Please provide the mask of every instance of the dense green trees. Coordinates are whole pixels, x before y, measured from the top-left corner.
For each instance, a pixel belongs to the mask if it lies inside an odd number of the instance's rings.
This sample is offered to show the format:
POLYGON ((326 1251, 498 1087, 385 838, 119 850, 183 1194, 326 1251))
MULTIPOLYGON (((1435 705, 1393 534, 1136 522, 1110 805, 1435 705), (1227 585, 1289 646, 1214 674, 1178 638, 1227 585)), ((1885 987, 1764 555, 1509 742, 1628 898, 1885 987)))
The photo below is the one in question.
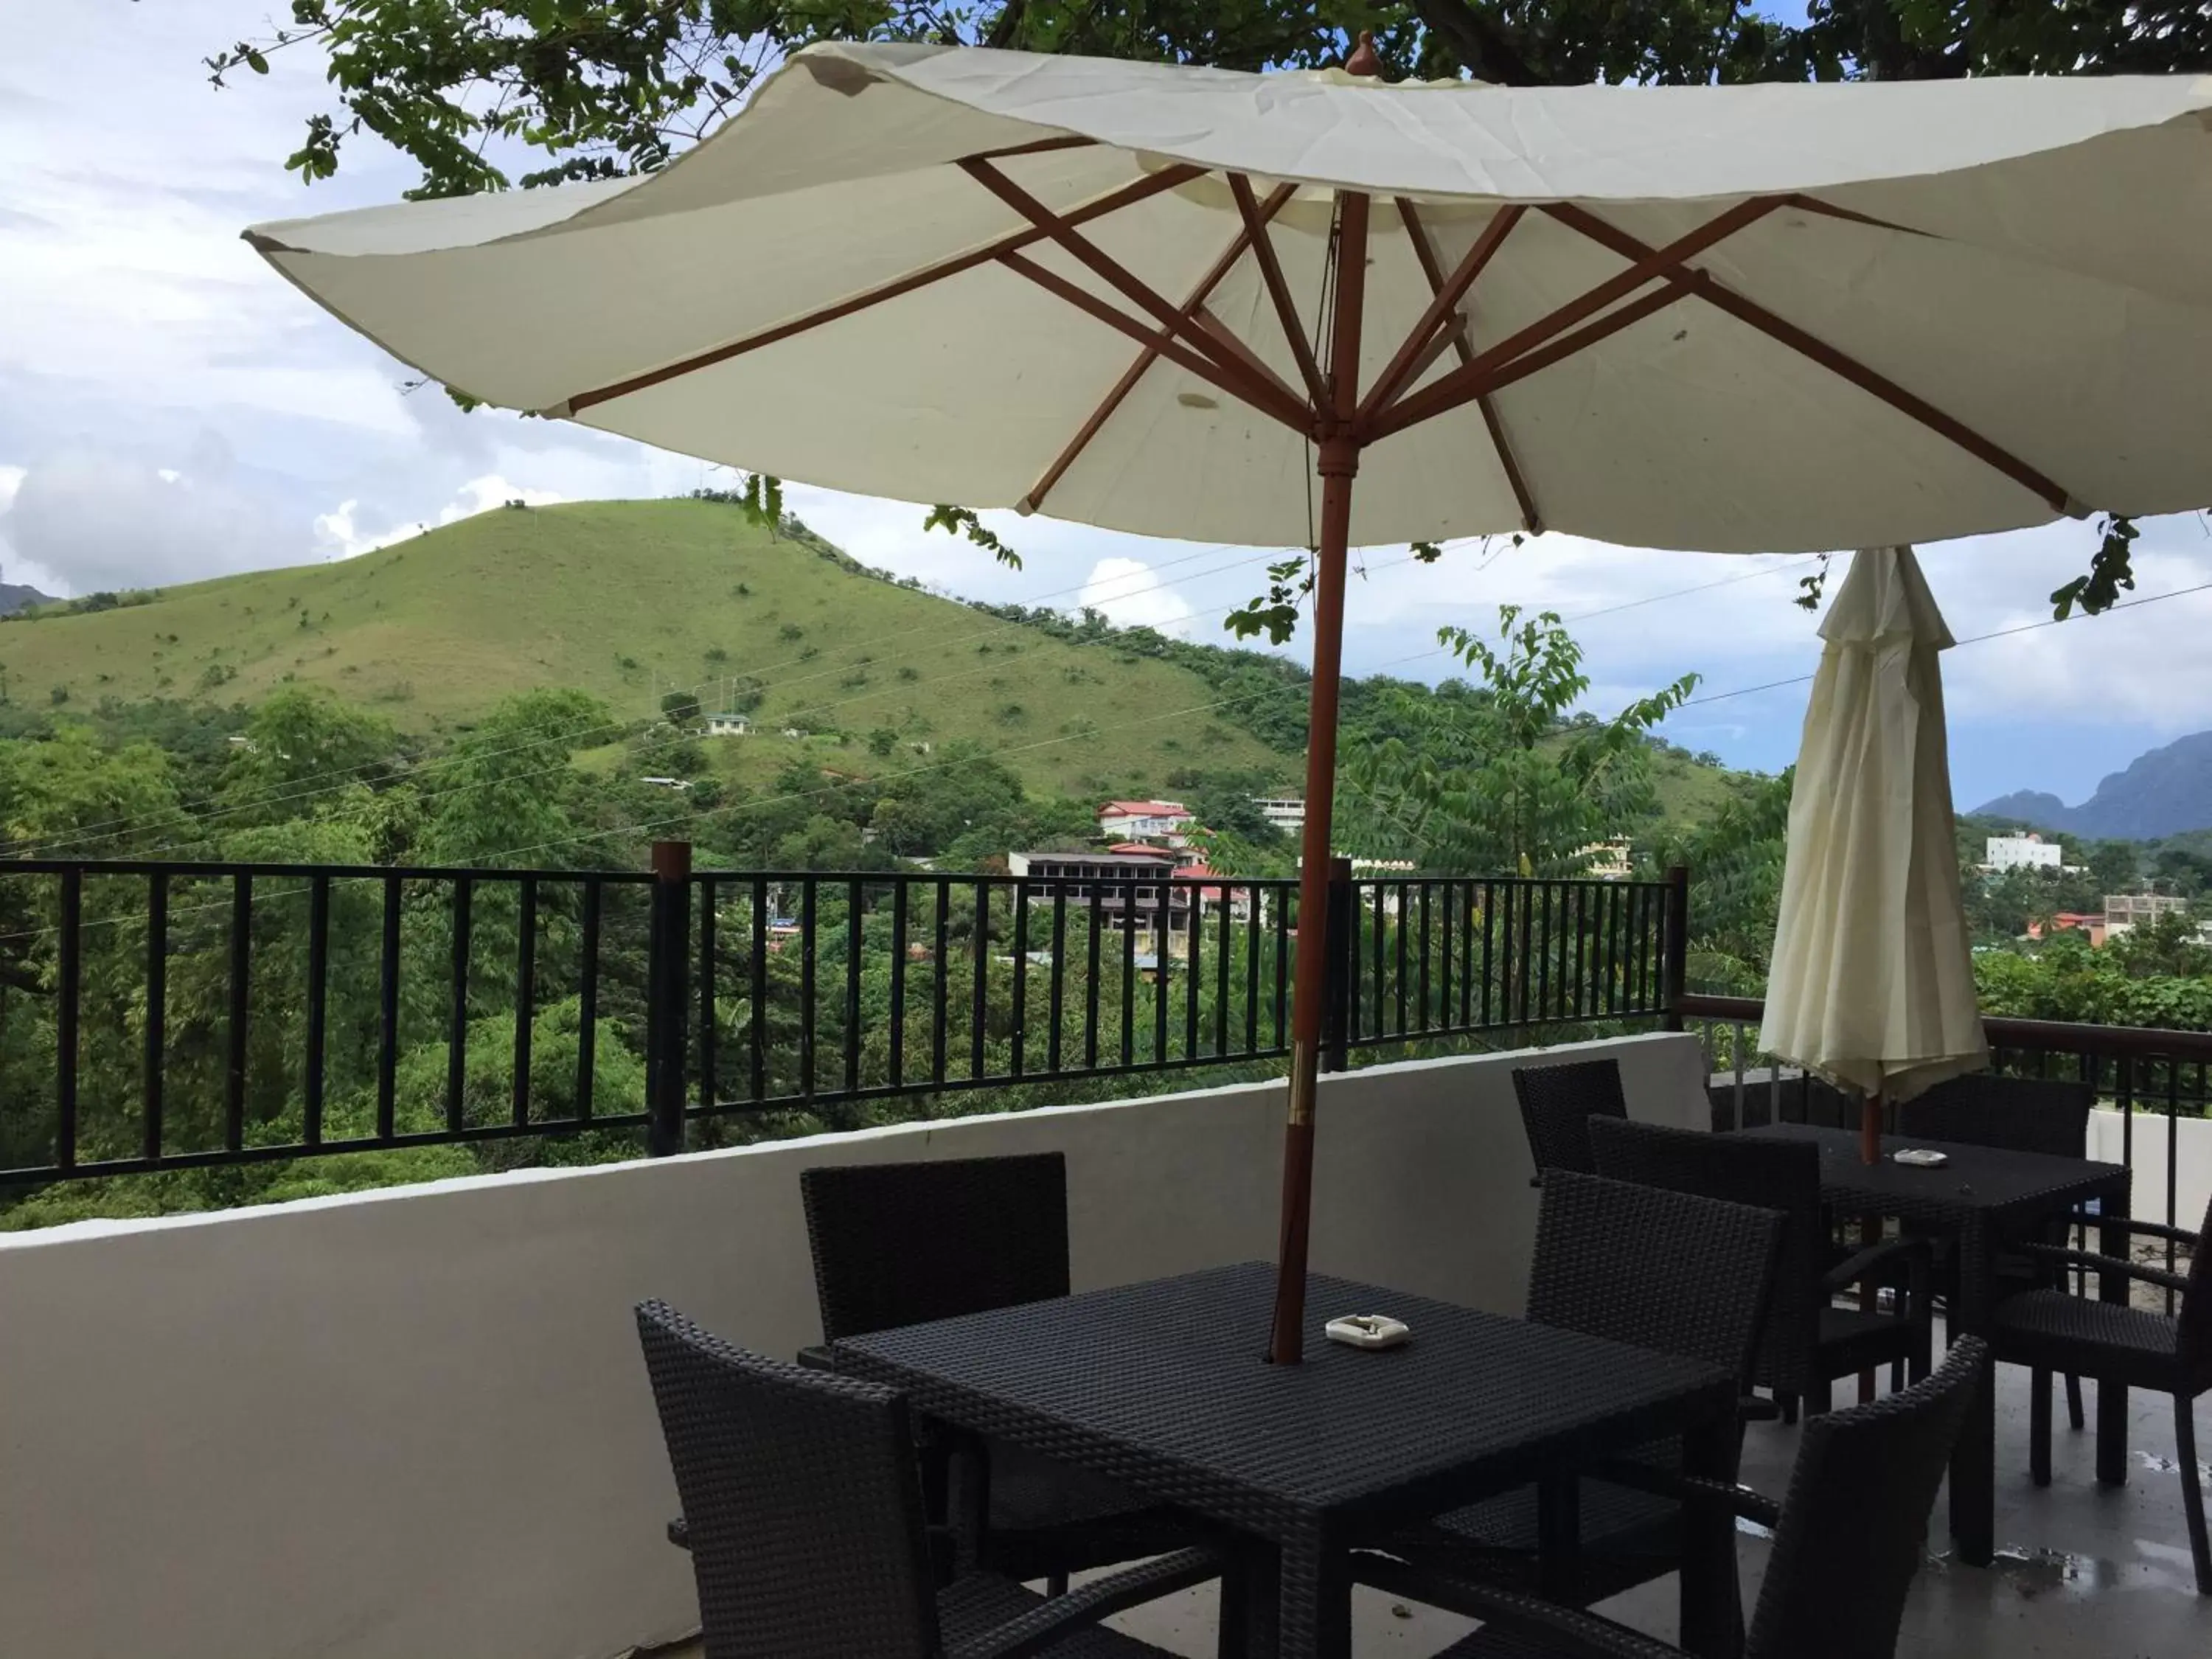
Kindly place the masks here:
POLYGON ((1646 737, 1697 683, 1692 675, 1632 703, 1609 720, 1571 721, 1568 716, 1589 688, 1580 648, 1553 612, 1529 617, 1501 606, 1496 645, 1462 629, 1447 629, 1441 636, 1477 675, 1473 686, 1450 685, 1432 696, 1393 688, 1369 718, 1380 740, 1353 744, 1345 763, 1346 833, 1433 871, 1565 876, 1584 872, 1597 845, 1656 815, 1646 737))

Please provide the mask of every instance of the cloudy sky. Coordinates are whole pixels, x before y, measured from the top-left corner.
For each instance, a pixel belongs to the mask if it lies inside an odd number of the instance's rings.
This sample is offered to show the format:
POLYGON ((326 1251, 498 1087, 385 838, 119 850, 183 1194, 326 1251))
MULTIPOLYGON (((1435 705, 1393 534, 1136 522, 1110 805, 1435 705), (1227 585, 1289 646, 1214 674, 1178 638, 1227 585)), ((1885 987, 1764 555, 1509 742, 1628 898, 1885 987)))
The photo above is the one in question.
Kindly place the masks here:
MULTIPOLYGON (((9 45, 0 78, 0 576, 63 593, 181 581, 239 569, 347 557, 418 525, 448 521, 515 495, 538 501, 678 493, 728 479, 697 462, 570 428, 455 410, 436 391, 408 392, 400 367, 319 312, 267 270, 236 234, 246 223, 391 199, 413 180, 406 163, 357 137, 337 179, 307 190, 282 167, 307 112, 324 106, 318 61, 282 54, 269 77, 212 91, 199 61, 210 50, 269 27, 267 0, 6 0, 9 45)), ((1488 626, 1500 602, 1547 606, 1581 623, 1600 713, 1686 671, 1703 675, 1702 700, 1671 723, 1675 739, 1746 766, 1778 768, 1795 751, 1804 685, 1744 691, 1808 674, 1818 653, 1813 620, 1790 603, 1803 562, 1661 554, 1547 537, 1519 548, 1454 547, 1437 567, 1413 566, 1401 548, 1371 550, 1350 601, 1347 668, 1436 678, 1448 665, 1433 644, 1439 623, 1488 626)), ((1962 806, 2022 787, 2079 798, 2144 748, 2212 725, 2212 592, 1962 647, 1947 659, 1954 779, 1962 806)), ((924 534, 919 508, 791 486, 788 504, 855 556, 970 597, 1100 606, 1114 617, 1218 639, 1220 613, 1256 591, 1267 552, 1150 541, 1033 520, 1000 526, 1026 556, 1018 574, 942 534, 924 534)), ((1940 600, 1961 640, 2037 622, 2051 589, 2087 565, 2087 526, 2064 525, 1922 550, 1940 600)), ((2144 596, 2212 581, 2212 532, 2196 519, 2148 524, 2136 561, 2144 596)))

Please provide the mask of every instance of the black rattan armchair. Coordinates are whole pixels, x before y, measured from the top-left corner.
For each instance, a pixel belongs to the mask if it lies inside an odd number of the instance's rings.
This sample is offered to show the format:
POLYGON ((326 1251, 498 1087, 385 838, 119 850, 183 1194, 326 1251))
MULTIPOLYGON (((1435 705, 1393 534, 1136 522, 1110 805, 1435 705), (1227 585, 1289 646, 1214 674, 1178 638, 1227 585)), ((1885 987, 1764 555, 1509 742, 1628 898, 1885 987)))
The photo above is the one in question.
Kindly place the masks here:
MULTIPOLYGON (((1784 1224, 1779 1212, 1554 1170, 1543 1186, 1526 1316, 1531 1322, 1720 1364, 1747 1379, 1771 1287, 1784 1224)), ((1455 1584, 1473 1581, 1589 1604, 1676 1570, 1680 1558, 1679 1504, 1671 1498, 1618 1480, 1570 1477, 1578 1535, 1574 1549, 1553 1548, 1546 1582, 1540 1495, 1533 1488, 1510 1492, 1389 1536, 1355 1557, 1354 1576, 1392 1593, 1451 1608, 1455 1584)), ((1680 1470, 1680 1443, 1668 1439, 1638 1449, 1627 1475, 1680 1470)))
MULTIPOLYGON (((1947 1080, 1899 1108, 1897 1124, 1899 1137, 1990 1146, 2080 1159, 2087 1157, 2089 1118, 2097 1094, 2093 1085, 2078 1081, 2011 1077, 1978 1072, 1947 1080)), ((2055 1276, 2047 1267, 2009 1254, 1997 1264, 1998 1296, 2051 1285, 2055 1276)), ((2065 1377, 2070 1427, 2083 1430, 2085 1415, 2079 1376, 2069 1372, 2065 1377)), ((1946 1277, 1945 1240, 1935 1240, 1938 1277, 1946 1277)))
POLYGON ((1585 1174, 1595 1172, 1587 1125, 1591 1115, 1627 1117, 1618 1060, 1608 1059, 1517 1068, 1511 1073, 1539 1183, 1553 1168, 1585 1174))
POLYGON ((1157 1659, 1162 1650, 1097 1626, 1098 1619, 1218 1577, 1218 1563, 1200 1551, 1180 1552, 1048 1601, 1010 1580, 979 1573, 946 1577, 927 1538, 911 1425, 903 1397, 890 1389, 755 1356, 713 1337, 657 1301, 638 1306, 640 1335, 689 1532, 706 1659, 748 1659, 766 1653, 800 1659, 1157 1659))
POLYGON ((2050 1481, 2051 1371, 2058 1370, 2169 1395, 2173 1398, 2176 1449, 2197 1591, 2212 1595, 2212 1562, 2195 1438, 2193 1401, 2212 1388, 2212 1253, 2203 1243, 2212 1234, 2212 1206, 2209 1206, 2197 1234, 2149 1222, 2106 1218, 2100 1224, 2172 1242, 2191 1251, 2186 1277, 2152 1266, 2055 1246, 2030 1245, 2024 1248, 2051 1266, 2118 1273, 2174 1292, 2180 1297, 2173 1316, 2119 1304, 2092 1300, 2057 1289, 2032 1290, 1998 1304, 1992 1343, 1998 1359, 2031 1367, 2031 1473, 2038 1486, 2050 1481))
POLYGON ((1869 1248, 1836 1265, 1828 1265, 1818 1148, 1812 1144, 1718 1134, 1600 1118, 1589 1125, 1598 1172, 1608 1177, 1780 1210, 1786 1218, 1776 1289, 1754 1373, 1756 1382, 1773 1391, 1785 1420, 1794 1420, 1801 1398, 1809 1413, 1828 1409, 1832 1380, 1902 1359, 1914 1381, 1927 1376, 1930 1360, 1929 1251, 1925 1240, 1896 1239, 1869 1248), (1905 1291, 1892 1312, 1834 1306, 1833 1298, 1846 1287, 1898 1265, 1905 1269, 1905 1291))
MULTIPOLYGON (((1899 1395, 1815 1419, 1807 1424, 1785 1500, 1778 1512, 1754 1494, 1714 1487, 1700 1489, 1774 1530, 1772 1551, 1744 1646, 1745 1659, 1886 1659, 1893 1653, 1906 1595, 1922 1559, 1929 1516, 1987 1352, 1978 1340, 1961 1336, 1935 1375, 1899 1395)), ((1476 1598, 1484 1628, 1444 1651, 1438 1659, 1680 1659, 1680 1650, 1608 1620, 1508 1592, 1483 1591, 1476 1598)))
MULTIPOLYGON (((888 1328, 1066 1296, 1070 1288, 1066 1167, 1061 1153, 819 1168, 803 1171, 800 1181, 824 1337, 829 1343, 888 1328)), ((1101 1477, 1051 1463, 1010 1446, 992 1443, 961 1464, 961 1474, 983 1489, 964 1491, 960 1509, 981 1521, 973 1543, 980 1565, 1019 1580, 1045 1578, 1059 1591, 1068 1573, 1128 1561, 1204 1541, 1206 1535, 1188 1516, 1146 1502, 1101 1477)), ((941 1460, 934 1460, 927 1484, 934 1516, 941 1510, 941 1460)), ((828 1364, 827 1352, 811 1350, 801 1363, 828 1364)))

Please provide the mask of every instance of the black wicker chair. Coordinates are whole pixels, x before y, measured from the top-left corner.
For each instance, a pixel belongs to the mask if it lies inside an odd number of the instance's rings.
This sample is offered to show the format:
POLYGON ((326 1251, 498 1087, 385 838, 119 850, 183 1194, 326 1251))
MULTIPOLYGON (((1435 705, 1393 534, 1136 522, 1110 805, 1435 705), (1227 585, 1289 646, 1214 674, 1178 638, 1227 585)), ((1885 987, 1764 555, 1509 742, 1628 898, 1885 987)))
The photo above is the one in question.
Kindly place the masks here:
POLYGON ((759 1358, 720 1340, 656 1301, 636 1309, 641 1342, 688 1528, 707 1659, 1016 1659, 1030 1654, 1066 1659, 1153 1659, 1163 1650, 1097 1626, 1098 1619, 1218 1577, 1218 1563, 1200 1551, 1182 1552, 1048 1601, 1000 1577, 945 1572, 926 1533, 913 1433, 903 1397, 887 1389, 759 1358))
MULTIPOLYGON (((1785 1502, 1778 1508, 1742 1489, 1705 1488, 1742 1516, 1773 1529, 1772 1550, 1743 1650, 1744 1659, 1885 1659, 1893 1654, 1905 1599, 1922 1559, 1931 1508, 1987 1352, 1977 1338, 1961 1337, 1935 1375, 1903 1393, 1813 1419, 1805 1427, 1785 1502)), ((1440 1654, 1439 1659, 1680 1659, 1680 1650, 1597 1616, 1503 1591, 1483 1591, 1477 1599, 1484 1628, 1440 1654)))
POLYGON ((1591 1115, 1627 1117, 1618 1060, 1608 1059, 1517 1068, 1511 1074, 1540 1186, 1544 1174, 1555 1168, 1586 1174, 1594 1172, 1587 1124, 1591 1115))
POLYGON ((2176 1448, 2197 1591, 2212 1595, 2212 1564, 2194 1431, 2193 1401, 2212 1387, 2212 1253, 2203 1244, 2212 1235, 2212 1205, 2197 1234, 2146 1221, 2108 1219, 2100 1224, 2185 1246, 2192 1256, 2186 1277, 2150 1266, 2057 1246, 2029 1245, 2023 1248, 2055 1267, 2115 1273, 2176 1292, 2180 1298, 2174 1316, 2076 1296, 2058 1289, 2037 1289, 2007 1299, 1996 1308, 1992 1340, 1997 1358, 2032 1368, 2031 1472, 2036 1485, 2050 1483, 2051 1375, 2053 1370, 2170 1395, 2173 1397, 2176 1448))
MULTIPOLYGON (((2015 1078, 1981 1072, 1948 1080, 1899 1108, 1898 1134, 1906 1139, 1941 1140, 2079 1158, 2087 1158, 2089 1116, 2097 1096, 2093 1085, 2078 1081, 2015 1078)), ((2051 1271, 2023 1258, 2008 1255, 1996 1267, 1999 1297, 2022 1290, 2049 1287, 2055 1279, 2051 1271)), ((2083 1430, 2085 1415, 2079 1376, 2069 1372, 2065 1378, 2070 1427, 2083 1430)), ((1947 1240, 1935 1240, 1938 1277, 1944 1275, 1947 1240)))
MULTIPOLYGON (((1530 1322, 1721 1364, 1748 1379, 1773 1280, 1784 1224, 1779 1212, 1554 1170, 1542 1189, 1526 1313, 1530 1322)), ((1392 1593, 1450 1607, 1454 1584, 1470 1581, 1589 1604, 1676 1570, 1679 1561, 1678 1504, 1670 1498, 1609 1479, 1577 1479, 1572 1510, 1580 1519, 1577 1549, 1553 1552, 1550 1583, 1543 1579, 1540 1495, 1532 1488, 1503 1495, 1386 1537, 1355 1557, 1354 1576, 1392 1593)), ((1680 1442, 1670 1439, 1639 1448, 1629 1461, 1642 1468, 1680 1471, 1680 1442)))
MULTIPOLYGON (((814 1168, 800 1179, 824 1337, 830 1342, 902 1326, 1066 1296, 1070 1285, 1065 1159, 1058 1152, 982 1158, 814 1168)), ((1132 1560, 1207 1540, 1202 1528, 1179 1511, 1148 1504, 1109 1480, 1044 1461, 1008 1445, 989 1443, 981 1456, 963 1461, 961 1472, 984 1489, 964 1493, 963 1513, 981 1516, 974 1546, 980 1565, 1017 1579, 1047 1579, 1056 1594, 1069 1573, 1132 1560)), ((927 1485, 934 1514, 941 1510, 941 1458, 933 1457, 927 1485)), ((826 1352, 803 1353, 801 1364, 827 1364, 826 1352)))
POLYGON ((1589 1124, 1598 1172, 1608 1177, 1780 1210, 1786 1218, 1776 1288, 1753 1377, 1774 1393, 1785 1421, 1794 1421, 1802 1399, 1808 1413, 1828 1410, 1832 1380, 1903 1359, 1913 1381, 1927 1376, 1930 1360, 1929 1249, 1925 1240, 1900 1238, 1877 1244, 1829 1266, 1817 1146, 1806 1143, 1711 1133, 1634 1122, 1597 1119, 1589 1124), (1833 1298, 1844 1289, 1900 1264, 1907 1282, 1892 1312, 1834 1306, 1833 1298))
POLYGON ((2087 1126, 2096 1092, 2088 1084, 2068 1080, 2014 1078, 1981 1072, 1949 1079, 1899 1107, 1897 1133, 1904 1138, 1936 1139, 2078 1158, 2087 1156, 2087 1126))

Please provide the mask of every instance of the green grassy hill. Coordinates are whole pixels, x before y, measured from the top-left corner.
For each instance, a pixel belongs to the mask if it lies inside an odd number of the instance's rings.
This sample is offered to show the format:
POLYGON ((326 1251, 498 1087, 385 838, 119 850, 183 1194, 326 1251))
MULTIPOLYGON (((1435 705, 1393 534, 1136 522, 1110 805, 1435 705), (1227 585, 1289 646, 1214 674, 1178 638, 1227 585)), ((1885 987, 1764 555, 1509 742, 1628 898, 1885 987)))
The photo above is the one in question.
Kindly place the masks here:
POLYGON ((919 746, 969 738, 1002 753, 1030 787, 1080 796, 1163 787, 1168 773, 1196 764, 1295 774, 1297 763, 1203 706, 1218 697, 1199 676, 1174 665, 1060 641, 877 577, 811 538, 769 537, 728 506, 697 501, 653 501, 495 510, 343 563, 258 573, 163 590, 143 603, 0 625, 0 667, 17 702, 42 702, 63 688, 74 705, 161 696, 248 703, 289 682, 325 686, 418 732, 465 725, 506 693, 544 684, 594 691, 626 718, 655 712, 655 689, 697 688, 713 709, 720 684, 757 683, 756 735, 711 744, 718 770, 763 776, 799 755, 860 775, 919 764, 919 746), (890 756, 872 754, 866 738, 886 729, 899 738, 890 756), (778 735, 787 726, 810 733, 803 744, 778 735))

